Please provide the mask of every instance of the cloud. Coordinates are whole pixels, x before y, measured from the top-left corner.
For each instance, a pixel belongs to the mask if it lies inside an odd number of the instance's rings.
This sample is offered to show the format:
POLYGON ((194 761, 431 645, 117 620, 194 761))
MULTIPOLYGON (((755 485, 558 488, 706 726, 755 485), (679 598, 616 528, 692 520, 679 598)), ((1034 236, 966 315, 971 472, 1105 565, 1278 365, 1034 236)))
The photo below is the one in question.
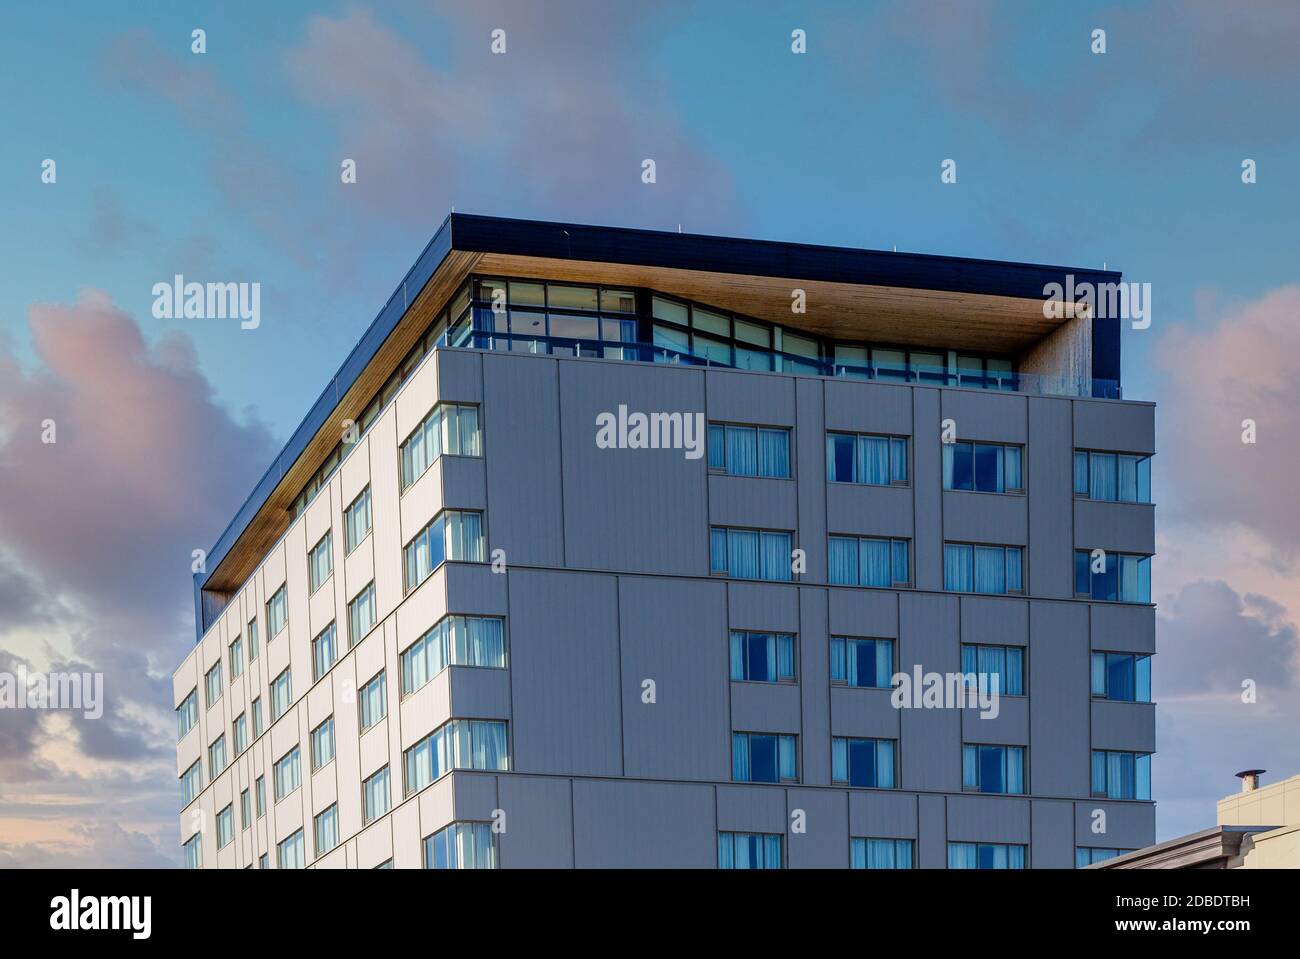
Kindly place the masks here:
POLYGON ((1293 433, 1295 414, 1300 407, 1300 284, 1273 290, 1259 299, 1227 308, 1207 329, 1167 326, 1154 356, 1168 379, 1159 414, 1159 433, 1167 438, 1156 466, 1166 476, 1178 477, 1178 501, 1162 507, 1163 518, 1220 528, 1239 524, 1257 535, 1275 551, 1280 562, 1290 565, 1300 542, 1300 510, 1295 509, 1292 491, 1300 471, 1300 447, 1293 433), (1256 422, 1256 443, 1242 443, 1243 420, 1256 422))
POLYGON ((95 720, 68 710, 0 709, 0 863, 130 865, 165 863, 175 827, 170 672, 192 644, 191 550, 209 545, 274 453, 269 431, 258 421, 238 422, 218 404, 184 333, 168 333, 149 344, 137 323, 101 292, 90 290, 74 304, 38 304, 27 311, 35 362, 25 369, 12 349, 0 347, 0 547, 0 645, 0 670, 103 672, 103 715, 95 720), (48 420, 55 430, 53 443, 42 442, 48 420))
MULTIPOLYGON (((337 116, 340 154, 358 161, 358 196, 387 217, 430 219, 453 206, 503 214, 550 216, 671 228, 684 220, 700 231, 734 226, 738 219, 731 180, 721 164, 692 142, 649 64, 646 38, 652 36, 649 10, 587 0, 560 5, 435 4, 451 28, 452 67, 432 67, 417 48, 359 8, 339 17, 311 17, 303 44, 289 54, 289 70, 304 100, 337 116), (494 28, 506 30, 506 53, 493 55, 488 44, 494 28), (641 164, 646 157, 656 160, 657 183, 641 183, 641 164)), ((669 17, 676 5, 659 6, 654 14, 669 17)))

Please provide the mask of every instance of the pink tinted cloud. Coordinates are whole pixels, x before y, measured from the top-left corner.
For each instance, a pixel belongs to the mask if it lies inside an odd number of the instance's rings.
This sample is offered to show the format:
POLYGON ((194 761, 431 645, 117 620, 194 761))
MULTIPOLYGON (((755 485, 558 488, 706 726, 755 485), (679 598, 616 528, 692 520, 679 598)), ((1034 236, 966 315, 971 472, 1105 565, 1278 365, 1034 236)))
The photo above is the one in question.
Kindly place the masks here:
POLYGON ((1168 326, 1154 355, 1168 379, 1159 414, 1159 432, 1165 438, 1158 467, 1166 476, 1178 478, 1178 501, 1167 506, 1169 518, 1211 527, 1237 525, 1250 529, 1271 546, 1282 562, 1293 562, 1300 539, 1300 511, 1294 508, 1295 481, 1300 467, 1300 447, 1294 430, 1300 405, 1300 284, 1275 289, 1259 299, 1227 308, 1207 329, 1168 326), (1243 443, 1243 422, 1252 419, 1256 427, 1256 443, 1243 443))

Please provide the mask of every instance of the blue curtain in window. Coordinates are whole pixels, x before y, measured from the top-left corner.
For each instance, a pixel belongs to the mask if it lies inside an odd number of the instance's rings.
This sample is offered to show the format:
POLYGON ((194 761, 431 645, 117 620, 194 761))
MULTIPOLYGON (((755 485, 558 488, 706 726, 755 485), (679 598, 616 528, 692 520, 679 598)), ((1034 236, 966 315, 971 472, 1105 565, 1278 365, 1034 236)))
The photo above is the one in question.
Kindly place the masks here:
POLYGON ((992 689, 995 682, 999 692, 1006 692, 1005 685, 1005 654, 1002 648, 998 647, 981 646, 977 648, 978 654, 978 688, 987 693, 992 689))
POLYGON ((1089 457, 1087 452, 1077 451, 1074 454, 1074 493, 1079 494, 1089 494, 1089 457))
POLYGON ((1135 699, 1139 702, 1151 702, 1151 660, 1149 656, 1136 657, 1135 666, 1135 699))
POLYGON ((979 787, 978 747, 973 745, 963 745, 963 787, 974 789, 979 787))
POLYGON ((765 850, 763 866, 767 869, 781 869, 781 836, 774 834, 768 834, 763 837, 765 850))
POLYGON ((1024 750, 1020 747, 1009 747, 1005 750, 1006 756, 1006 792, 1010 794, 1024 794, 1024 750))
POLYGON ((894 742, 890 740, 877 740, 876 748, 875 774, 876 778, 875 785, 879 788, 894 788, 895 783, 894 778, 895 763, 894 754, 894 742))
POLYGON ((727 535, 725 529, 712 528, 710 532, 710 568, 712 572, 727 572, 727 535))
POLYGON ((873 678, 870 674, 873 663, 872 657, 862 655, 864 651, 862 641, 850 640, 847 643, 846 657, 847 677, 849 684, 856 687, 874 685, 869 681, 873 678))
POLYGON ((1129 555, 1121 555, 1118 557, 1119 563, 1119 600, 1129 602, 1135 602, 1139 593, 1138 580, 1138 557, 1129 555))
POLYGON ((832 638, 830 643, 831 679, 839 681, 849 681, 850 675, 847 671, 847 652, 846 647, 848 643, 843 638, 832 638))
POLYGON ((853 436, 845 434, 828 434, 827 439, 827 477, 828 481, 850 482, 854 481, 855 444, 853 436))
POLYGON ((832 779, 836 782, 848 782, 848 741, 843 738, 833 738, 832 743, 832 779))
POLYGON ((829 576, 831 584, 844 585, 857 585, 857 558, 858 548, 856 540, 844 537, 831 537, 829 544, 829 576))
POLYGON ((974 573, 974 591, 978 593, 1006 593, 1006 562, 1005 551, 1000 547, 990 547, 976 546, 975 550, 974 573))
POLYGON ((730 679, 737 681, 745 680, 744 643, 744 634, 737 632, 732 632, 730 636, 730 656, 731 666, 730 679))
POLYGON ((944 550, 944 590, 968 592, 972 590, 974 576, 973 553, 971 546, 945 544, 944 550))
POLYGON ((875 640, 875 673, 873 685, 877 687, 886 687, 892 685, 893 663, 893 643, 886 640, 875 640))
POLYGON ((854 837, 851 841, 851 862, 850 864, 852 869, 863 869, 867 868, 868 855, 867 850, 867 840, 854 837))
POLYGON ((888 587, 892 584, 892 570, 889 540, 863 539, 860 541, 860 584, 865 586, 888 587))
POLYGON ((1130 655, 1107 654, 1108 692, 1108 698, 1125 701, 1134 701, 1134 657, 1130 655))
POLYGON ((906 483, 908 479, 907 439, 903 438, 892 438, 890 442, 891 448, 891 482, 906 483))
POLYGON ((707 430, 708 440, 708 465, 710 469, 725 469, 726 462, 725 453, 725 428, 719 425, 709 425, 707 430))
POLYGON ((718 839, 719 869, 731 869, 735 868, 733 835, 728 833, 720 833, 718 839))
POLYGON ((777 678, 791 678, 795 677, 794 654, 794 641, 792 636, 782 635, 777 638, 777 678))
POLYGON ((1003 691, 1009 695, 1024 695, 1024 683, 1023 650, 1018 647, 1007 647, 1006 652, 1006 662, 1003 691))
POLYGON ((473 768, 480 769, 506 769, 506 728, 503 722, 472 722, 471 727, 471 745, 473 768))
POLYGON ((751 774, 750 769, 748 741, 748 736, 736 732, 733 736, 733 780, 740 781, 750 781, 751 774))
POLYGON ((1018 490, 1023 488, 1023 482, 1021 473, 1022 451, 1020 447, 1008 446, 1005 450, 1005 490, 1018 490))
POLYGON ((1149 754, 1135 756, 1134 764, 1135 768, 1135 798, 1141 800, 1150 800, 1151 796, 1150 789, 1150 762, 1151 758, 1149 754))
POLYGON ((895 845, 892 840, 872 839, 867 841, 867 869, 891 869, 896 868, 895 855, 895 845))
POLYGON ((1096 500, 1113 501, 1117 500, 1117 473, 1116 456, 1112 454, 1090 453, 1089 457, 1090 465, 1090 497, 1096 500))
POLYGON ((896 860, 896 868, 903 869, 909 869, 913 868, 912 855, 912 849, 913 845, 910 840, 895 840, 896 860))
POLYGON ((962 673, 968 675, 977 675, 979 671, 978 662, 978 648, 970 645, 962 645, 962 673))
POLYGON ((1106 753, 1095 749, 1092 753, 1091 791, 1095 794, 1105 794, 1107 770, 1106 753))
POLYGON ((1106 696, 1107 666, 1107 658, 1105 653, 1091 653, 1091 691, 1093 696, 1106 696))
POLYGON ((735 869, 748 869, 757 868, 759 851, 756 847, 755 837, 751 834, 737 834, 733 835, 735 855, 735 869))
POLYGON ((761 578, 768 580, 787 581, 792 579, 790 537, 789 533, 780 533, 762 532, 761 536, 762 556, 761 578))
POLYGON ((760 576, 759 537, 758 532, 745 530, 728 530, 728 570, 731 577, 756 579, 760 576))
POLYGON ((861 482, 873 485, 887 485, 889 481, 889 440, 884 437, 860 436, 858 440, 858 472, 861 482))
POLYGON ((501 667, 505 665, 503 626, 502 620, 487 618, 471 618, 467 621, 473 660, 472 665, 501 667))
POLYGON ((756 429, 752 428, 735 427, 729 426, 726 429, 726 441, 727 471, 734 475, 757 475, 758 470, 756 429))
POLYGON ((1107 782, 1107 794, 1110 798, 1119 799, 1134 799, 1134 758, 1132 753, 1118 752, 1108 752, 1106 756, 1107 762, 1106 772, 1107 782))
POLYGON ((891 547, 893 566, 893 578, 896 583, 911 583, 908 551, 908 540, 891 540, 891 547))
POLYGON ((793 736, 779 736, 778 741, 778 751, 779 779, 792 779, 797 778, 797 766, 795 746, 795 740, 793 736))
POLYGON ((978 865, 976 845, 969 843, 948 843, 948 869, 976 869, 978 865))
POLYGON ((1025 847, 1021 845, 1011 845, 1007 847, 1007 855, 1006 868, 1013 869, 1023 869, 1025 866, 1025 847))
POLYGON ((759 429, 759 475, 766 477, 790 477, 789 458, 789 432, 785 430, 759 429))

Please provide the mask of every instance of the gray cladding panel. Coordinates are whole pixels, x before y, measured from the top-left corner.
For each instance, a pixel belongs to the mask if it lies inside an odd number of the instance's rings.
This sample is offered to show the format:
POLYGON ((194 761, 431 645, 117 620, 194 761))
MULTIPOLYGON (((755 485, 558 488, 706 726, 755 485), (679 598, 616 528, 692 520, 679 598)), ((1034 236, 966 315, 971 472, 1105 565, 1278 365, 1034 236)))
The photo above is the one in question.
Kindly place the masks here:
POLYGON ((1087 796, 1090 785, 1089 716, 1090 691, 1088 633, 1088 606, 1078 603, 1033 601, 1030 610, 1029 680, 1031 768, 1031 787, 1035 794, 1050 796, 1087 796))
POLYGON ((772 833, 780 834, 786 832, 786 799, 784 789, 758 785, 720 785, 716 787, 717 826, 720 831, 772 833))
POLYGON ((1030 804, 1032 847, 1030 864, 1035 868, 1074 868, 1075 862, 1074 845, 1072 839, 1073 828, 1074 804, 1067 801, 1033 800, 1030 804))
POLYGON ((828 531, 832 534, 846 534, 894 537, 913 539, 913 494, 911 489, 906 487, 874 486, 827 482, 826 487, 826 511, 828 531))
POLYGON ((1112 603, 1089 603, 1091 615, 1091 646, 1093 650, 1127 651, 1151 654, 1156 652, 1155 617, 1154 607, 1112 603))
POLYGON ((1030 397, 1028 407, 1029 441, 1024 458, 1023 468, 1029 499, 1029 550, 1028 587, 1033 595, 1066 600, 1073 596, 1073 577, 1072 554, 1065 545, 1073 542, 1071 414, 1070 400, 1030 397))
POLYGON ((1029 643, 1029 602, 1024 600, 986 596, 963 595, 960 599, 961 611, 961 643, 1007 646, 1011 645, 1024 646, 1029 643))
POLYGON ((787 792, 787 801, 792 824, 796 810, 802 810, 805 832, 787 831, 788 864, 793 868, 846 868, 849 864, 848 805, 845 792, 824 790, 805 790, 790 788, 787 792))
POLYGON ((707 416, 709 420, 742 424, 795 427, 795 378, 788 376, 757 376, 750 373, 736 373, 709 369, 705 374, 707 394, 707 416))
POLYGON ((501 863, 504 868, 564 868, 573 866, 572 804, 571 799, 573 786, 571 780, 524 776, 501 775, 498 779, 498 796, 501 809, 506 813, 507 829, 500 837, 501 863))
POLYGON ((1028 844, 1030 838, 1030 817, 1029 800, 1021 798, 970 794, 949 796, 947 800, 948 841, 1010 843, 1028 844))
POLYGON ((711 785, 625 781, 598 781, 576 780, 573 785, 575 865, 580 868, 713 868, 717 866, 714 789, 711 785))
POLYGON ((1073 402, 1074 448, 1143 453, 1153 453, 1155 449, 1155 408, 1149 405, 1078 399, 1073 402))
POLYGON ((709 475, 709 524, 717 525, 793 531, 793 545, 799 545, 798 528, 797 485, 791 480, 720 475, 709 475))
POLYGON ((942 419, 952 419, 955 423, 957 439, 962 440, 1024 444, 1027 439, 1027 427, 1026 396, 964 390, 942 390, 942 419))
POLYGON ((917 795, 874 790, 870 791, 854 790, 849 792, 850 814, 849 828, 851 836, 869 838, 916 838, 918 826, 917 795))
POLYGON ((945 541, 1026 546, 1028 542, 1028 508, 1026 497, 1021 495, 967 492, 944 492, 943 497, 943 528, 945 541))
MULTIPOLYGON (((902 789, 959 791, 961 787, 960 712, 954 705, 950 708, 908 708, 901 711, 902 742, 900 747, 902 789)), ((957 597, 929 594, 904 594, 899 597, 900 620, 899 670, 911 674, 918 665, 923 672, 955 673, 960 670, 959 632, 959 608, 957 597)), ((913 695, 919 699, 919 691, 913 689, 913 695)))
POLYGON ((943 513, 939 402, 939 390, 914 388, 913 396, 916 436, 913 443, 914 539, 912 548, 915 585, 921 589, 939 590, 943 585, 943 513))
POLYGON ((1154 507, 1150 505, 1095 502, 1080 498, 1074 502, 1075 522, 1074 544, 1076 548, 1100 548, 1120 552, 1151 554, 1155 553, 1154 507))
POLYGON ((911 387, 840 380, 825 380, 826 430, 910 436, 914 433, 911 387))
POLYGON ((1144 752, 1154 752, 1156 747, 1155 704, 1121 702, 1093 701, 1091 718, 1092 748, 1144 752))
POLYGON ((1155 805, 1150 803, 1109 802, 1104 800, 1074 802, 1075 841, 1077 846, 1126 849, 1135 850, 1155 842, 1155 805))

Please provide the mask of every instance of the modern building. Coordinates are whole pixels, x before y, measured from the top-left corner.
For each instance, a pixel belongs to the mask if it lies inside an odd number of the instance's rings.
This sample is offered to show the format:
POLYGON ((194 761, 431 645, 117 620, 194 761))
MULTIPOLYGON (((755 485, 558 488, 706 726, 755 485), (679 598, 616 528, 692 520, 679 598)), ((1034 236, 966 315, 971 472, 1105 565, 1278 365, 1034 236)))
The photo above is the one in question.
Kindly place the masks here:
POLYGON ((802 867, 1069 868, 1153 841, 1150 557, 1155 550, 1149 467, 1154 448, 1154 406, 1120 397, 1120 322, 1075 303, 1045 308, 1045 290, 1117 284, 1112 272, 452 214, 444 223, 218 541, 194 584, 198 643, 174 675, 184 859, 196 866, 802 867), (906 704, 893 703, 895 673, 922 680, 906 704), (998 695, 972 707, 965 683, 998 695))
POLYGON ((1217 824, 1213 827, 1165 841, 1103 862, 1094 868, 1109 869, 1181 869, 1300 868, 1300 774, 1262 788, 1258 781, 1265 770, 1253 769, 1236 774, 1244 781, 1240 792, 1217 802, 1217 824))

